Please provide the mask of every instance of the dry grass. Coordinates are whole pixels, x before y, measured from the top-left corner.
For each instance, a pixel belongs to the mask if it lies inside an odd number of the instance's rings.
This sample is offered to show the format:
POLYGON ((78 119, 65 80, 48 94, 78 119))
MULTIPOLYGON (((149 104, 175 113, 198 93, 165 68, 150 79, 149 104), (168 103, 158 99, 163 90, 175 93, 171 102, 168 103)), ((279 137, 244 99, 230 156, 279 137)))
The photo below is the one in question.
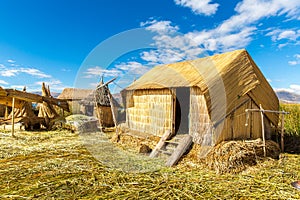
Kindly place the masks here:
POLYGON ((0 133, 0 199, 31 199, 35 198, 42 199, 255 199, 259 198, 266 199, 300 199, 300 192, 291 186, 291 182, 300 179, 300 155, 284 154, 278 161, 270 159, 263 162, 259 162, 257 166, 249 168, 242 173, 217 175, 215 172, 193 162, 183 159, 183 163, 173 168, 162 168, 157 171, 152 171, 145 173, 125 173, 121 171, 108 168, 95 159, 83 145, 78 135, 65 131, 57 132, 20 132, 16 134, 18 138, 12 138, 9 133, 0 133))
MULTIPOLYGON (((214 170, 218 173, 237 173, 243 171, 250 166, 256 165, 259 161, 263 161, 264 158, 263 143, 261 139, 256 140, 240 141, 224 141, 212 148, 212 149, 208 154, 204 161, 209 168, 214 170)), ((278 144, 270 140, 266 140, 266 156, 270 158, 277 159, 279 158, 280 150, 278 144)))
POLYGON ((300 104, 293 104, 281 103, 280 105, 280 109, 290 113, 290 114, 284 116, 285 120, 285 133, 288 135, 296 136, 300 137, 300 104))

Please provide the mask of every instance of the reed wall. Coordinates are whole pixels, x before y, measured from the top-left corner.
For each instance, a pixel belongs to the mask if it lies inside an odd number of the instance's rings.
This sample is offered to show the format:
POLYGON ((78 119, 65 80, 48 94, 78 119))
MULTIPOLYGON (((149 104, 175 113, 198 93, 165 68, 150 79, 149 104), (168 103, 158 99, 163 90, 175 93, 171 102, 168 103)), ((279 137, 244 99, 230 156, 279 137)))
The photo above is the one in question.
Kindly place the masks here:
POLYGON ((154 90, 138 90, 134 91, 133 96, 128 98, 130 101, 126 110, 126 118, 128 127, 133 130, 150 134, 158 136, 162 136, 166 130, 172 130, 173 100, 171 92, 169 89, 158 89, 154 90))
POLYGON ((189 133, 193 138, 193 142, 197 143, 198 144, 202 144, 204 141, 205 143, 204 138, 207 136, 211 137, 212 129, 211 123, 207 107, 205 98, 200 89, 200 88, 196 87, 192 87, 190 90, 190 114, 189 129, 189 133))

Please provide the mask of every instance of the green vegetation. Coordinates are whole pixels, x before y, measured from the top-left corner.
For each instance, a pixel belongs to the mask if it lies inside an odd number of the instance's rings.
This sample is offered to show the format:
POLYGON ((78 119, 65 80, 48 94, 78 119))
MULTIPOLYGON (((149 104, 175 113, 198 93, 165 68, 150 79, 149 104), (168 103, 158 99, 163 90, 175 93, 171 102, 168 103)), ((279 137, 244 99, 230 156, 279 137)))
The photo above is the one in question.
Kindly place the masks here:
POLYGON ((280 103, 280 109, 290 113, 291 114, 285 115, 285 132, 287 135, 300 136, 300 104, 286 104, 282 103, 281 105, 280 103))
POLYGON ((251 167, 239 174, 226 174, 218 175, 200 164, 190 160, 183 160, 180 165, 173 168, 167 168, 163 167, 159 170, 145 173, 127 173, 107 167, 92 156, 82 143, 79 135, 65 131, 51 132, 16 132, 16 138, 11 137, 10 133, 0 133, 0 199, 120 199, 300 199, 300 192, 291 186, 291 182, 300 179, 300 155, 292 154, 282 154, 279 160, 268 159, 263 162, 259 162, 255 167, 251 167))

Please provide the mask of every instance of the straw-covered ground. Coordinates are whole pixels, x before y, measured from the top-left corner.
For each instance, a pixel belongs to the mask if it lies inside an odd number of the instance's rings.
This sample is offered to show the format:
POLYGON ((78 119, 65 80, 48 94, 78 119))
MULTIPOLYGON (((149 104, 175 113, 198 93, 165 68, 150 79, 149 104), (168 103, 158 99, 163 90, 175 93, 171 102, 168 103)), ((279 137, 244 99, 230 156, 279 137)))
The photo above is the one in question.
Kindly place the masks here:
MULTIPOLYGON (((77 134, 66 131, 52 131, 48 132, 16 132, 16 138, 11 137, 10 133, 0 133, 0 199, 121 199, 258 199, 300 199, 300 191, 290 186, 292 182, 300 179, 300 154, 282 154, 279 160, 268 159, 237 174, 218 174, 204 166, 196 164, 192 161, 183 160, 178 166, 172 168, 158 167, 143 173, 133 172, 123 172, 114 168, 109 168, 91 155, 87 149, 94 149, 84 146, 82 138, 77 134)), ((103 148, 102 154, 113 153, 116 149, 103 148)), ((87 139, 89 146, 95 144, 87 139)), ((133 157, 131 163, 140 159, 133 157)), ((109 155, 100 159, 110 159, 109 155)), ((123 156, 130 155, 124 152, 123 156)), ((102 142, 107 141, 102 138, 102 142)))

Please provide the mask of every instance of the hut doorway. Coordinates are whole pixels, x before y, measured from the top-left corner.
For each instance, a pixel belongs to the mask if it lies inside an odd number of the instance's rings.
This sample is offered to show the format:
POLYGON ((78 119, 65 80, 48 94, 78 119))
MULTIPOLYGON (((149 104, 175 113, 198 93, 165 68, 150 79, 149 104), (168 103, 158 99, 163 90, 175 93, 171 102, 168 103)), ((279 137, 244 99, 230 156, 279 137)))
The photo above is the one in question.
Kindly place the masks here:
POLYGON ((175 133, 178 134, 188 134, 189 132, 189 120, 190 100, 190 88, 184 87, 182 88, 176 88, 176 93, 175 120, 175 133))

